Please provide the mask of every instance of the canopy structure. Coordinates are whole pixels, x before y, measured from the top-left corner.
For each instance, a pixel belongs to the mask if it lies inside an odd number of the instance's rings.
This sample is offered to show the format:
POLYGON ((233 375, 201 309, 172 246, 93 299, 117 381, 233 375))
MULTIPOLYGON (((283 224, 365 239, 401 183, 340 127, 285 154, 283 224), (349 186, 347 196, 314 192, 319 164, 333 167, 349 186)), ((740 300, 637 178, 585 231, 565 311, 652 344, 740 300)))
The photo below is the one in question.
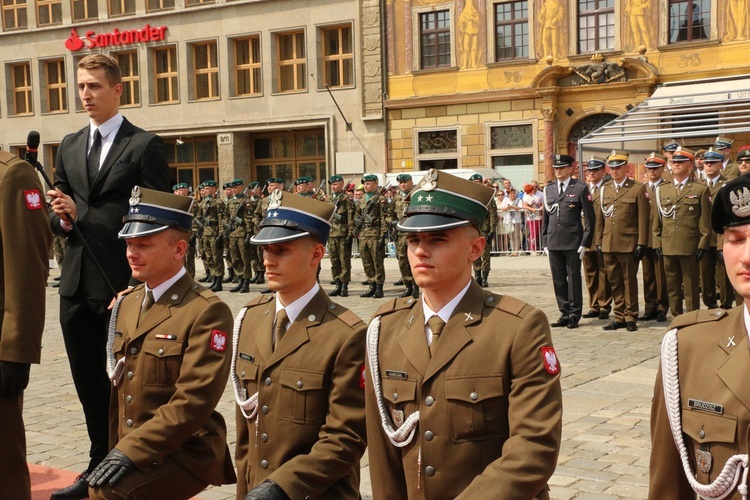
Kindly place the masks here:
POLYGON ((583 137, 578 142, 578 157, 584 161, 594 154, 604 156, 612 150, 626 150, 631 152, 630 163, 640 163, 653 151, 660 152, 660 146, 671 138, 690 148, 704 147, 713 143, 718 135, 737 139, 738 134, 750 134, 750 75, 736 77, 663 84, 656 89, 652 96, 625 114, 583 137))

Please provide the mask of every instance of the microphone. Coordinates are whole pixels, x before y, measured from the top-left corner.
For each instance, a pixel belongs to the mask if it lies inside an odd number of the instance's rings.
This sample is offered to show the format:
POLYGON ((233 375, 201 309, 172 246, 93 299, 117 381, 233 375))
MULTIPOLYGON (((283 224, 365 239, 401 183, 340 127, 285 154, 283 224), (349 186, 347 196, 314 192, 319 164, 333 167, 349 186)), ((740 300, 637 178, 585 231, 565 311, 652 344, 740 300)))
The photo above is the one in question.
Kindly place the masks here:
POLYGON ((31 130, 28 134, 26 148, 25 161, 36 167, 38 156, 38 148, 40 141, 40 136, 39 132, 31 130))

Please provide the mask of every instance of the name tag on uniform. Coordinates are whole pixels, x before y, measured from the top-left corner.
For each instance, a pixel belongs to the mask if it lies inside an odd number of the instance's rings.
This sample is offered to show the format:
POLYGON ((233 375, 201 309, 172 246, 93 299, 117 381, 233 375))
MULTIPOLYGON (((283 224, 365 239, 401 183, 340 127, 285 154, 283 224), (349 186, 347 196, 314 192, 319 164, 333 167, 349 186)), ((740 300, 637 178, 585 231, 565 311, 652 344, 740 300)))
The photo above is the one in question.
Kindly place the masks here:
POLYGON ((723 405, 697 400, 692 398, 688 400, 688 407, 693 409, 705 411, 722 415, 724 411, 723 405))
POLYGON ((397 371, 389 370, 385 370, 386 378, 397 379, 406 380, 407 376, 406 372, 397 371))
POLYGON ((253 361, 254 363, 254 356, 244 353, 239 353, 239 357, 244 360, 252 363, 253 361))

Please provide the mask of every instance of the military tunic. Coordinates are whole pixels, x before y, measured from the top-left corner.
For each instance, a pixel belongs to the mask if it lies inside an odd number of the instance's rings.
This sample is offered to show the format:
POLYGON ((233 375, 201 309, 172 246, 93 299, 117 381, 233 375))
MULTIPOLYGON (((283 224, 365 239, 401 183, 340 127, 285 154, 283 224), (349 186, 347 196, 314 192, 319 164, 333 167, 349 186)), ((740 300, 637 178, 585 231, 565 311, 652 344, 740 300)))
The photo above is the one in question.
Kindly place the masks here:
POLYGON ((387 199, 377 191, 368 197, 368 193, 361 197, 355 208, 355 231, 358 231, 359 249, 365 273, 370 283, 382 285, 385 280, 385 271, 384 267, 385 251, 384 245, 388 227, 387 218, 387 199), (358 223, 361 227, 356 227, 358 223))
MULTIPOLYGON (((407 253, 408 246, 407 241, 407 233, 396 231, 397 234, 395 247, 396 251, 396 255, 402 279, 405 285, 409 286, 413 286, 414 281, 407 253)), ((395 197, 389 208, 388 221, 390 227, 395 227, 396 224, 404 220, 409 203, 407 197, 409 193, 399 192, 395 197)))
POLYGON ((354 215, 355 205, 344 191, 333 194, 325 200, 335 207, 329 235, 328 246, 333 280, 348 284, 351 279, 352 236, 354 231, 354 215))
MULTIPOLYGON (((608 311, 611 307, 612 298, 611 293, 611 287, 606 277, 606 269, 604 263, 603 257, 597 250, 597 246, 601 246, 601 242, 595 229, 591 245, 584 254, 583 265, 589 297, 589 304, 591 309, 597 312, 608 311)), ((593 223, 595 228, 600 219, 603 215, 601 211, 599 197, 604 180, 599 186, 595 186, 590 192, 592 196, 592 204, 595 216, 593 223)))
POLYGON ((231 266, 236 276, 244 278, 246 273, 245 268, 250 264, 245 261, 248 255, 244 251, 246 233, 245 219, 244 215, 246 208, 246 197, 243 193, 232 197, 227 204, 224 219, 224 227, 228 235, 227 250, 227 260, 231 262, 231 266))
POLYGON ((662 181, 654 185, 648 182, 644 183, 645 189, 645 193, 649 203, 649 230, 647 248, 642 261, 643 288, 644 294, 644 311, 646 315, 650 315, 660 312, 666 314, 669 308, 667 291, 666 274, 663 259, 653 250, 653 229, 655 218, 660 215, 656 207, 655 194, 656 186, 660 184, 662 181))
MULTIPOLYGON (((553 350, 548 320, 542 312, 517 299, 486 292, 472 281, 443 330, 432 358, 425 337, 425 321, 421 299, 407 298, 391 300, 378 310, 375 321, 380 320, 379 341, 376 346, 367 345, 369 354, 366 387, 368 452, 374 499, 428 499, 549 498, 547 482, 555 469, 561 437, 562 398, 559 377, 560 368, 553 350), (419 418, 413 440, 400 449, 393 445, 383 430, 373 382, 373 352, 377 352, 382 401, 391 424, 396 428, 419 410, 419 418)), ((372 325, 367 344, 372 341, 372 325)))

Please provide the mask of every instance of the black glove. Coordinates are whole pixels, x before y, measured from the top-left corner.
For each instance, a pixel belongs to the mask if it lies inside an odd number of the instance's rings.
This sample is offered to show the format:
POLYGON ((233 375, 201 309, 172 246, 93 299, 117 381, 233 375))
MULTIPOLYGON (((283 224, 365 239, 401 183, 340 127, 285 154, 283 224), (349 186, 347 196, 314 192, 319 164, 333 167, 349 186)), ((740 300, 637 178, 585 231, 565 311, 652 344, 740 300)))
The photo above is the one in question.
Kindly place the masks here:
POLYGON ((717 261, 723 263, 724 263, 724 259, 723 250, 718 250, 717 253, 717 261))
POLYGON ((596 250, 599 255, 599 256, 603 256, 602 246, 601 245, 597 245, 596 248, 596 250))
POLYGON ((266 480, 248 491, 243 500, 290 500, 289 496, 285 493, 283 489, 274 482, 270 480, 266 480))
POLYGON ((0 396, 6 399, 12 400, 18 398, 28 385, 29 379, 30 364, 8 361, 0 361, 0 396))
POLYGON ((704 249, 698 248, 696 254, 696 261, 700 262, 702 258, 706 255, 707 251, 704 249))
POLYGON ((645 245, 637 245, 634 251, 634 256, 636 261, 641 261, 645 255, 646 247, 645 245))
POLYGON ((107 483, 110 487, 113 486, 129 472, 135 468, 134 463, 124 454, 116 448, 113 448, 97 467, 87 477, 88 484, 93 488, 98 488, 107 483))
POLYGON ((655 253, 657 254, 659 258, 662 258, 663 256, 662 250, 659 246, 659 248, 654 248, 655 253))

